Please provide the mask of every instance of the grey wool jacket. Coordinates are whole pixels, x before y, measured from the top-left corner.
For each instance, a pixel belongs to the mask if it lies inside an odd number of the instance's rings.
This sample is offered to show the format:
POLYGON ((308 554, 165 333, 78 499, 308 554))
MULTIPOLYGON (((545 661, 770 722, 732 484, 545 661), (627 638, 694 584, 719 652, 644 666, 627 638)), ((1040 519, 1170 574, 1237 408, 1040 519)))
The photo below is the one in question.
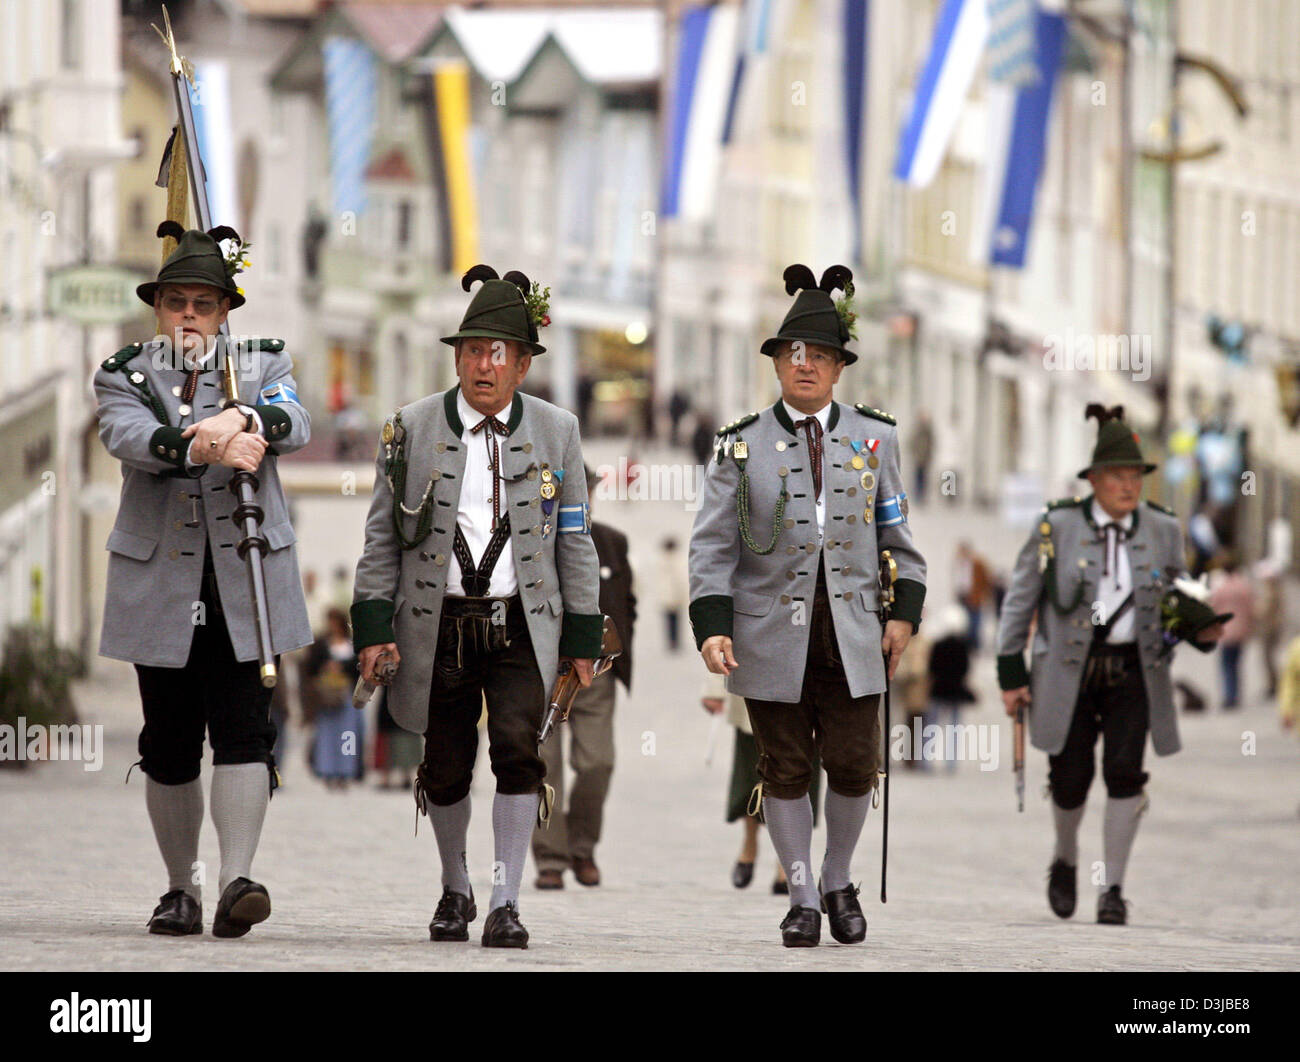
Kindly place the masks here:
MULTIPOLYGON (((1031 701, 1027 715, 1033 747, 1057 755, 1065 745, 1094 631, 1094 606, 1103 563, 1104 535, 1092 521, 1090 496, 1054 501, 1045 508, 1017 558, 1000 615, 997 639, 999 685, 1004 691, 1029 686, 1031 701), (1051 538, 1052 561, 1039 560, 1045 536, 1051 538), (1024 657, 1034 616, 1036 624, 1028 670, 1024 657)), ((1165 650, 1160 610, 1161 600, 1172 578, 1185 572, 1183 532, 1174 514, 1150 501, 1138 506, 1127 543, 1134 596, 1135 631, 1148 705, 1151 740, 1157 754, 1168 755, 1181 749, 1170 674, 1171 654, 1165 650)))
POLYGON ((889 549, 898 569, 893 617, 919 625, 925 590, 926 563, 912 541, 901 475, 897 429, 893 417, 869 407, 832 404, 823 438, 824 534, 818 535, 813 482, 803 430, 797 431, 781 401, 720 430, 718 451, 706 470, 701 502, 689 546, 690 616, 698 647, 711 635, 730 635, 738 667, 726 680, 731 694, 758 699, 795 703, 800 699, 808 650, 812 606, 819 562, 824 564, 837 645, 852 696, 882 693, 885 687, 879 595, 880 552, 889 549), (773 550, 761 555, 743 540, 738 504, 742 471, 735 447, 743 442, 751 541, 765 549, 775 536, 773 550), (774 516, 783 484, 788 496, 780 526, 774 526, 774 516))
MULTIPOLYGON (((384 426, 377 457, 375 484, 367 520, 364 551, 357 565, 351 611, 355 649, 394 642, 402 659, 386 702, 396 722, 417 734, 425 731, 443 601, 450 566, 456 563, 452 547, 467 456, 456 398, 459 385, 401 408, 384 426), (425 516, 411 516, 395 507, 395 501, 425 516)), ((503 510, 509 514, 511 544, 518 587, 539 672, 548 691, 558 671, 559 657, 595 658, 600 648, 603 621, 599 606, 599 562, 592 538, 578 420, 573 414, 535 397, 516 392, 507 423, 509 435, 500 441, 503 510), (559 481, 548 529, 540 492, 544 468, 559 481)))
MULTIPOLYGON (((94 377, 99 437, 110 454, 122 464, 121 500, 115 525, 108 539, 109 563, 100 655, 145 665, 182 668, 188 660, 200 597, 205 541, 210 547, 222 607, 236 660, 247 661, 258 658, 253 604, 246 563, 236 552, 242 534, 231 516, 239 500, 228 487, 235 470, 214 464, 186 470, 186 455, 191 441, 181 434, 193 421, 218 414, 224 396, 219 368, 202 372, 190 413, 179 412, 186 371, 169 365, 166 340, 131 344, 103 362, 94 377)), ((302 448, 310 438, 310 416, 297 399, 290 358, 280 340, 255 340, 237 358, 240 400, 258 411, 269 446, 255 475, 260 483, 255 497, 265 513, 261 531, 270 548, 263 556, 273 651, 278 655, 311 643, 312 638, 286 499, 278 477, 277 457, 302 448)))

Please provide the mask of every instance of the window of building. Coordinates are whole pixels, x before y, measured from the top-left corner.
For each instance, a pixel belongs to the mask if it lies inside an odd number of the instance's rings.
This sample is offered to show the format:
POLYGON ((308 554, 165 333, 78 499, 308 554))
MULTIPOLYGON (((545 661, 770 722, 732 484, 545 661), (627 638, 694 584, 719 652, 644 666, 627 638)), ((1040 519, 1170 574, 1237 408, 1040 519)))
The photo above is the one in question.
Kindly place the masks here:
POLYGON ((82 17, 82 0, 61 0, 61 39, 60 60, 62 68, 66 70, 78 70, 82 64, 82 40, 83 36, 82 17))
POLYGON ((409 198, 403 197, 396 203, 396 244, 399 250, 405 251, 410 249, 412 236, 413 205, 409 198))

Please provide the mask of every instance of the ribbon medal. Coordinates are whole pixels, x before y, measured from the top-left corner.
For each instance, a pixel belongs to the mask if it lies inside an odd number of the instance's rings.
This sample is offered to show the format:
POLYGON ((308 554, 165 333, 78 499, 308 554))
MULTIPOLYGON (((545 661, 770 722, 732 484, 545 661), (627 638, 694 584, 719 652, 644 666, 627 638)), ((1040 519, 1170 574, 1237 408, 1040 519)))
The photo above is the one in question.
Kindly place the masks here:
POLYGON ((540 475, 541 482, 539 491, 544 518, 542 533, 544 539, 548 537, 552 529, 551 517, 554 509, 555 499, 558 493, 558 484, 562 484, 564 471, 560 469, 552 470, 543 464, 540 475))

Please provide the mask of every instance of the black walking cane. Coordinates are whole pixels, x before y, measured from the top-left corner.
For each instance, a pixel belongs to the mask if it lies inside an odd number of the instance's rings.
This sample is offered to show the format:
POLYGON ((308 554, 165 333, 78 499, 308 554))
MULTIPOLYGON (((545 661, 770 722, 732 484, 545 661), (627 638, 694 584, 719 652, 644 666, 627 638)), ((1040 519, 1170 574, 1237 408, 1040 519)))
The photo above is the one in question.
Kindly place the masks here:
MULTIPOLYGON (((880 898, 882 903, 887 902, 886 883, 887 869, 890 774, 889 756, 890 740, 890 696, 889 655, 883 652, 886 683, 883 698, 883 727, 881 743, 881 761, 883 765, 884 790, 882 832, 882 857, 880 898)), ((880 609, 882 632, 889 620, 894 602, 894 584, 897 578, 897 565, 889 550, 883 550, 880 556, 880 609)))

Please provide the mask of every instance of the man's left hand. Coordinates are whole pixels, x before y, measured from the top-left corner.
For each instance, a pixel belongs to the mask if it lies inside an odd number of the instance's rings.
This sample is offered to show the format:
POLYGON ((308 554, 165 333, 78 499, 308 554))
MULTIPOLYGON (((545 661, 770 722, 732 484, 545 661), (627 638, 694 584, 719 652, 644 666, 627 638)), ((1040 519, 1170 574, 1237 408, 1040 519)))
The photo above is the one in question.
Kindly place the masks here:
POLYGON ((589 687, 593 681, 594 675, 594 659, 584 659, 564 658, 572 663, 580 681, 582 687, 589 687))
POLYGON ((887 622, 882 642, 882 650, 888 655, 888 679, 892 681, 899 662, 903 653, 910 641, 913 631, 913 626, 910 621, 892 619, 887 622))

